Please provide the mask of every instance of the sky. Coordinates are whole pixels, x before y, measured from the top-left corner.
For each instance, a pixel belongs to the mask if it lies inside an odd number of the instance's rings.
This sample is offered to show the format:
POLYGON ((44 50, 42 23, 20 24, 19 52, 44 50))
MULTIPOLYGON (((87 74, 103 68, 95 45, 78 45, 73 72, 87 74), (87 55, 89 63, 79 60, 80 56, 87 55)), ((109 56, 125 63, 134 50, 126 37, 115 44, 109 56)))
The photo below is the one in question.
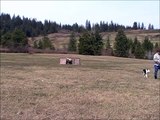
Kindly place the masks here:
POLYGON ((86 20, 88 20, 92 23, 100 23, 100 21, 110 22, 112 21, 115 23, 121 24, 127 26, 132 26, 134 22, 144 23, 144 25, 147 29, 149 24, 153 24, 156 29, 160 29, 160 1, 158 0, 144 0, 140 1, 136 0, 133 1, 127 0, 120 1, 116 0, 112 1, 106 0, 100 1, 96 0, 92 1, 89 0, 85 1, 86 0, 77 1, 73 0, 71 1, 65 0, 67 1, 59 0, 61 1, 53 0, 46 0, 48 1, 40 0, 41 1, 37 0, 32 1, 30 0, 26 1, 14 0, 1 0, 1 13, 9 13, 12 17, 15 13, 16 17, 18 15, 21 17, 27 17, 32 19, 34 18, 38 21, 42 21, 47 20, 54 21, 57 23, 65 24, 69 24, 71 25, 75 23, 77 23, 80 25, 85 25, 86 20))

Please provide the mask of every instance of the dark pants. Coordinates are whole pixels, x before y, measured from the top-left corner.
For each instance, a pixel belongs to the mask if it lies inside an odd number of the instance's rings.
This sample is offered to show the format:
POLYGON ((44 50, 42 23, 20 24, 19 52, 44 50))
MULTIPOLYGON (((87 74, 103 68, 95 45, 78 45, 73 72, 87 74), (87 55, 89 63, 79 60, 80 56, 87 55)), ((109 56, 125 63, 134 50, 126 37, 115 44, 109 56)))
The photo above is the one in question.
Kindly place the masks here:
POLYGON ((157 79, 158 70, 160 70, 160 65, 158 66, 154 65, 154 78, 157 79))

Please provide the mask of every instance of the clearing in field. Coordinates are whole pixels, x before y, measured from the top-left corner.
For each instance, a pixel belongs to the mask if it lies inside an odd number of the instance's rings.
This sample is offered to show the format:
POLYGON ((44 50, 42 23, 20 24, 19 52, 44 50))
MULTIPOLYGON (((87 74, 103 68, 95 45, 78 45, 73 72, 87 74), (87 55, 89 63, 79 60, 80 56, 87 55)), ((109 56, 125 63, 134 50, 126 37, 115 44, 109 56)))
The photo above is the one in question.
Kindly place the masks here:
POLYGON ((68 119, 66 120, 75 119, 120 119, 127 120, 131 119, 142 120, 160 120, 160 95, 160 79, 156 80, 153 79, 153 62, 149 60, 141 60, 133 59, 102 56, 92 56, 70 55, 72 57, 81 59, 81 65, 77 66, 71 65, 59 65, 59 59, 69 55, 56 54, 24 54, 14 53, 2 54, 1 52, 1 79, 0 83, 1 89, 1 120, 51 120, 55 119, 61 120, 68 119), (144 78, 141 71, 147 66, 151 71, 148 79, 144 78))

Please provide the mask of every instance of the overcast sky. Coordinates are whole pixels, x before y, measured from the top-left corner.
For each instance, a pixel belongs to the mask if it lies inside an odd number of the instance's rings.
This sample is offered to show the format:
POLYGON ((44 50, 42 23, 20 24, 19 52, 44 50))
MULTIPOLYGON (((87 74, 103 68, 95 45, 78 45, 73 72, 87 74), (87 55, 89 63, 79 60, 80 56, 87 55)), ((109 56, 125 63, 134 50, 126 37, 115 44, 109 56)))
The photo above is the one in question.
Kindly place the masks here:
POLYGON ((84 1, 86 0, 78 1, 53 1, 49 0, 45 1, 41 0, 41 1, 36 0, 34 1, 28 0, 30 1, 22 1, 18 0, 16 1, 10 0, 4 1, 6 0, 1 0, 1 12, 5 13, 9 13, 12 17, 15 13, 16 17, 18 15, 30 18, 36 18, 38 22, 39 21, 40 21, 44 22, 45 18, 47 20, 55 21, 58 23, 65 24, 69 24, 71 25, 77 22, 80 26, 81 24, 85 25, 85 20, 90 20, 91 24, 94 23, 98 23, 101 21, 110 22, 111 20, 115 23, 132 26, 134 21, 142 23, 143 22, 147 29, 149 23, 153 24, 155 28, 160 28, 160 4, 159 0, 153 0, 155 1, 150 0, 144 1, 146 0, 138 1, 139 0, 133 1, 126 0, 124 1, 95 1, 97 0, 91 1, 84 1))

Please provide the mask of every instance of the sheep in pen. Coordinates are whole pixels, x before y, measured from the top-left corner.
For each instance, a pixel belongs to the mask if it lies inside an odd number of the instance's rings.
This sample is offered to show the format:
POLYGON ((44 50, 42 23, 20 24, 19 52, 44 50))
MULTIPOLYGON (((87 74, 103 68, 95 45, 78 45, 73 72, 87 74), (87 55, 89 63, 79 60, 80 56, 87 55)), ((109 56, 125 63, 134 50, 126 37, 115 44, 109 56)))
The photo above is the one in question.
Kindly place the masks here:
POLYGON ((76 65, 80 65, 80 58, 60 58, 60 64, 65 65, 65 64, 76 65))

